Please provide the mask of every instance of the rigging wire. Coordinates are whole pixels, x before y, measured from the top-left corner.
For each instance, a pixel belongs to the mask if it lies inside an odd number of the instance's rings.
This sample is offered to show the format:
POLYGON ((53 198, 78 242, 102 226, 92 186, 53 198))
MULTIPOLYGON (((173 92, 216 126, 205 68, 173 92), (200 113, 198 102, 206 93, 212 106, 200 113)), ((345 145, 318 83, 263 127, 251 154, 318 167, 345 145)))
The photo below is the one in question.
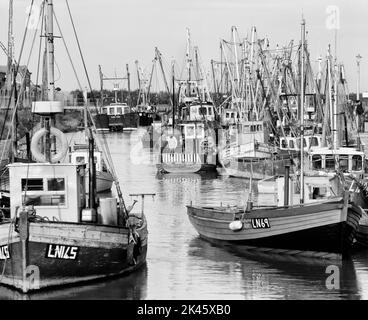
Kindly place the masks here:
MULTIPOLYGON (((116 188, 118 193, 119 200, 119 205, 120 205, 124 215, 127 215, 127 211, 124 200, 122 194, 122 193, 113 164, 110 152, 109 151, 105 136, 103 134, 103 139, 104 143, 103 146, 110 166, 111 172, 113 175, 116 188)), ((89 76, 84 59, 76 30, 70 9, 69 5, 68 0, 65 0, 68 10, 69 15, 72 25, 74 33, 77 43, 80 55, 83 65, 85 73, 88 83, 91 94, 93 95, 92 87, 89 76)), ((88 110, 90 117, 92 123, 94 128, 96 127, 94 122, 93 117, 89 109, 90 108, 85 108, 88 110)))

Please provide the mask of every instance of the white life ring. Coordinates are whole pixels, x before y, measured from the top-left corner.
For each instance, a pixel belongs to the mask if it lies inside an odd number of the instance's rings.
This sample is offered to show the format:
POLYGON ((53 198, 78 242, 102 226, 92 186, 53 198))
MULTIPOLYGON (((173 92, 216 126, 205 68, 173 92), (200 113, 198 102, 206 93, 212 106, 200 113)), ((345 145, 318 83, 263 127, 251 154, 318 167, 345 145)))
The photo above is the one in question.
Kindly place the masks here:
POLYGON ((167 138, 168 144, 169 149, 174 150, 176 149, 178 142, 177 144, 177 140, 175 136, 171 136, 173 137, 169 137, 167 138))
MULTIPOLYGON (((60 151, 55 154, 51 156, 51 163, 56 163, 64 158, 68 150, 68 142, 63 132, 58 129, 54 127, 50 127, 50 134, 53 135, 58 139, 61 144, 60 151)), ((38 144, 40 140, 46 133, 46 128, 42 128, 39 130, 33 135, 31 143, 31 151, 33 155, 33 156, 38 162, 42 162, 42 163, 46 162, 46 155, 40 152, 38 144)))

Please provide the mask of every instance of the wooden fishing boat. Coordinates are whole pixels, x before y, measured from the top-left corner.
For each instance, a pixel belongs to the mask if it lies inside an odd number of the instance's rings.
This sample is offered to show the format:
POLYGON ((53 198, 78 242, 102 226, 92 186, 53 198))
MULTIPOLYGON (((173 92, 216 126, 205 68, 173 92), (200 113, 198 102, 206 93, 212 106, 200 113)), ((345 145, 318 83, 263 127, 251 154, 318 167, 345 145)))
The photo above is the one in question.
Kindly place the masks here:
MULTIPOLYGON (((49 39, 47 43, 48 62, 48 94, 47 101, 38 101, 33 103, 32 112, 40 116, 44 126, 33 134, 31 144, 32 158, 38 162, 15 162, 8 165, 9 177, 10 217, 0 216, 0 283, 26 292, 56 286, 73 284, 134 271, 145 264, 147 248, 147 224, 143 210, 143 194, 142 198, 142 211, 132 213, 135 202, 127 209, 117 179, 115 182, 118 198, 98 198, 96 192, 96 170, 94 159, 96 128, 93 127, 90 112, 88 122, 88 164, 59 163, 68 152, 68 142, 64 134, 53 126, 51 120, 56 114, 64 112, 62 102, 55 101, 55 91, 53 77, 54 46, 52 25, 53 13, 53 0, 44 0, 46 28, 49 39), (88 176, 88 188, 86 182, 88 176)), ((104 152, 109 150, 105 144, 104 152)))
MULTIPOLYGON (((244 244, 253 246, 302 251, 313 251, 338 253, 343 256, 348 254, 354 242, 360 219, 364 211, 360 205, 355 190, 345 190, 344 175, 340 169, 337 173, 323 171, 319 172, 305 172, 304 149, 305 138, 304 133, 304 105, 305 101, 304 71, 305 22, 303 18, 302 27, 302 46, 300 52, 300 57, 302 69, 301 76, 301 91, 300 108, 303 112, 299 118, 301 130, 300 135, 300 159, 297 174, 290 178, 288 165, 284 177, 277 177, 273 182, 273 187, 277 196, 276 204, 266 207, 253 207, 249 198, 245 208, 188 206, 187 211, 190 221, 202 238, 215 241, 244 244)), ((349 168, 349 158, 355 165, 355 170, 360 171, 362 167, 362 157, 345 156, 346 149, 342 158, 345 169, 349 168)), ((332 152, 336 152, 336 145, 337 139, 334 139, 334 147, 332 152)), ((319 155, 319 162, 323 163, 324 158, 319 155)), ((335 164, 335 156, 331 161, 335 164)))
POLYGON ((188 206, 188 214, 190 221, 202 238, 212 241, 224 241, 253 246, 292 250, 327 252, 346 254, 353 244, 362 213, 361 208, 348 200, 349 195, 345 193, 343 197, 330 197, 334 193, 316 194, 322 190, 328 190, 330 176, 326 177, 325 182, 316 181, 316 177, 310 177, 306 184, 314 187, 312 192, 305 195, 310 196, 303 205, 290 205, 285 206, 282 198, 284 191, 279 189, 278 206, 256 207, 246 210, 236 207, 208 207, 188 206))

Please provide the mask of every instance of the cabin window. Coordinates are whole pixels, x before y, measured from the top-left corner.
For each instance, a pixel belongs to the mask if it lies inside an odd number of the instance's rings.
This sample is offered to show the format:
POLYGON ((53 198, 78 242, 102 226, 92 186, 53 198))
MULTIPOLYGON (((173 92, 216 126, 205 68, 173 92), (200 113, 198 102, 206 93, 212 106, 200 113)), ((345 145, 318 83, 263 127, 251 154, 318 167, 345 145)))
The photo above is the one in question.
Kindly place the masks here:
POLYGON ((118 114, 122 114, 122 107, 117 107, 116 110, 117 115, 118 114))
POLYGON ((281 141, 281 145, 283 149, 287 149, 287 143, 285 139, 282 139, 281 141))
POLYGON ((310 140, 310 145, 311 147, 315 147, 319 146, 319 142, 317 137, 311 137, 310 140))
POLYGON ((354 155, 352 158, 352 170, 355 171, 360 171, 362 170, 362 166, 363 162, 362 161, 362 157, 359 155, 354 155))
POLYGON ((322 169, 322 159, 321 155, 313 155, 312 158, 312 167, 314 170, 318 170, 322 169))
POLYGON ((207 115, 207 108, 205 107, 200 107, 199 110, 199 114, 202 115, 207 115))
POLYGON ((31 178, 29 179, 22 179, 21 181, 22 187, 22 191, 42 191, 43 189, 43 179, 37 179, 31 178))
POLYGON ((234 119, 235 117, 235 113, 231 113, 231 118, 234 119))
POLYGON ((112 115, 114 114, 114 107, 110 107, 112 108, 109 108, 109 114, 112 115))
POLYGON ((108 112, 107 108, 103 108, 102 111, 103 114, 107 114, 108 112))
POLYGON ((208 108, 208 115, 212 115, 212 108, 208 108))
POLYGON ((324 198, 328 196, 328 191, 327 187, 313 187, 312 198, 313 199, 317 199, 324 198))
POLYGON ((227 112, 226 114, 226 117, 227 119, 231 117, 230 116, 227 112))
POLYGON ((47 180, 47 190, 50 191, 65 191, 65 179, 63 178, 50 178, 48 179, 47 180))
POLYGON ((27 181, 33 180, 33 186, 37 182, 38 185, 36 190, 33 188, 32 190, 28 188, 28 190, 23 189, 23 205, 44 206, 66 206, 66 193, 65 178, 40 178, 38 179, 22 179, 22 186, 25 186, 27 181))
POLYGON ((333 155, 327 155, 326 158, 326 164, 325 166, 326 170, 335 170, 335 160, 333 155))
POLYGON ((340 155, 339 158, 339 166, 342 171, 348 171, 349 167, 349 159, 348 155, 340 155))
POLYGON ((84 164, 85 162, 85 157, 83 156, 77 156, 76 159, 76 163, 79 164, 84 164))
POLYGON ((289 147, 290 149, 294 149, 294 141, 293 140, 289 140, 289 147))

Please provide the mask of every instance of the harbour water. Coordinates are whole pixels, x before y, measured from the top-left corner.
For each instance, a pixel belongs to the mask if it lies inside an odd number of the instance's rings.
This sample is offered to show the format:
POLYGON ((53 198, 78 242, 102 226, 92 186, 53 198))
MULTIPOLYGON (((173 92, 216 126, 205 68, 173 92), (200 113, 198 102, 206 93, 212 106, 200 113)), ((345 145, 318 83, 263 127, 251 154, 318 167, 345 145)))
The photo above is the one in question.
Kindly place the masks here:
MULTIPOLYGON (((281 256, 244 253, 237 247, 217 247, 201 239, 191 225, 186 214, 186 207, 190 202, 206 205, 244 205, 250 181, 240 179, 192 174, 172 174, 157 176, 154 155, 147 149, 142 149, 139 139, 141 132, 130 132, 109 133, 105 135, 127 205, 131 203, 130 193, 156 193, 155 199, 147 197, 145 201, 145 212, 148 221, 149 241, 147 265, 136 273, 122 277, 100 281, 81 286, 75 286, 54 290, 41 291, 33 294, 23 294, 11 289, 0 287, 0 299, 132 299, 137 300, 154 299, 174 300, 179 299, 216 299, 220 300, 241 299, 368 299, 368 252, 357 252, 348 261, 323 261, 316 259, 305 259, 281 256), (329 279, 331 267, 335 272, 336 277, 332 287, 329 279)), ((140 211, 140 203, 134 208, 140 211)), ((69 138, 74 138, 74 134, 70 134, 69 138)))

